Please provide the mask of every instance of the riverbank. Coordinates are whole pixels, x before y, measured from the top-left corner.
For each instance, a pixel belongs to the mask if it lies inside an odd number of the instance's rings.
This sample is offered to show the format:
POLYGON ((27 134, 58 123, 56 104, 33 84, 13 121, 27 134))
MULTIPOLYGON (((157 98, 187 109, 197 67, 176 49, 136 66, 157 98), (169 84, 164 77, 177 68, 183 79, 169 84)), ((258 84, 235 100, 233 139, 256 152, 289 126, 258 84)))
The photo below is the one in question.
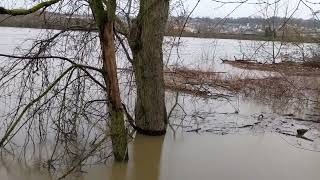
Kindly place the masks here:
POLYGON ((303 37, 297 36, 281 37, 277 37, 273 39, 274 38, 264 36, 264 34, 234 34, 228 33, 230 34, 222 33, 193 33, 189 32, 177 33, 172 33, 168 32, 167 35, 170 36, 178 36, 185 37, 204 38, 222 39, 226 39, 245 40, 264 41, 286 42, 291 43, 289 42, 302 43, 318 43, 320 39, 309 36, 303 37))
MULTIPOLYGON (((204 38, 211 39, 221 39, 242 40, 263 41, 285 42, 288 43, 319 43, 319 39, 310 37, 306 37, 302 38, 298 37, 290 36, 290 38, 282 37, 284 38, 280 37, 274 39, 267 37, 263 35, 255 35, 235 34, 213 33, 187 33, 189 32, 178 33, 166 32, 165 36, 180 37, 204 38)), ((94 24, 90 24, 85 26, 76 26, 78 25, 70 26, 71 25, 65 26, 61 25, 45 24, 37 24, 33 25, 25 24, 20 24, 18 23, 14 25, 4 25, 0 23, 0 27, 26 28, 37 29, 48 29, 63 30, 67 29, 71 31, 92 31, 96 33, 97 29, 94 24)))

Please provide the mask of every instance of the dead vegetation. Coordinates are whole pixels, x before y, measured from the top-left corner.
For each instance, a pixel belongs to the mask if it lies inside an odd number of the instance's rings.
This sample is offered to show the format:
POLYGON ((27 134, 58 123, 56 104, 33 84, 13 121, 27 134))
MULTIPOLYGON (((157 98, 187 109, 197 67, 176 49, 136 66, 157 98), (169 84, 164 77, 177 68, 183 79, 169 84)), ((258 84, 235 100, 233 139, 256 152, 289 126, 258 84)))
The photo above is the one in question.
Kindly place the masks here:
POLYGON ((258 89, 266 89, 264 90, 272 89, 276 89, 278 92, 275 94, 282 94, 287 88, 289 84, 283 78, 279 77, 254 78, 244 77, 234 77, 226 76, 219 72, 207 72, 199 70, 175 69, 171 71, 169 70, 165 71, 165 81, 167 89, 178 90, 184 92, 194 92, 194 95, 201 95, 206 94, 210 91, 217 90, 221 90, 236 93, 252 93, 258 89))
POLYGON ((299 77, 293 76, 270 76, 262 78, 242 77, 230 76, 224 73, 218 72, 208 72, 199 70, 179 69, 172 70, 166 70, 164 76, 166 87, 168 90, 178 91, 196 96, 207 97, 229 97, 236 94, 253 99, 255 99, 261 102, 269 103, 275 101, 283 101, 284 105, 293 99, 297 99, 302 100, 316 98, 318 97, 320 80, 316 77, 309 77, 303 76, 299 77))
POLYGON ((164 76, 166 89, 177 91, 189 94, 196 96, 204 97, 217 98, 225 98, 231 96, 226 94, 212 91, 212 87, 222 87, 227 88, 225 83, 222 76, 223 72, 210 72, 206 71, 194 70, 184 68, 182 69, 178 69, 168 70, 168 69, 164 71, 164 76))
POLYGON ((264 71, 275 72, 289 76, 320 76, 320 63, 318 62, 311 61, 301 62, 284 62, 272 64, 268 64, 260 63, 253 61, 249 61, 239 60, 235 61, 223 60, 223 63, 228 64, 234 67, 240 68, 240 69, 264 71))

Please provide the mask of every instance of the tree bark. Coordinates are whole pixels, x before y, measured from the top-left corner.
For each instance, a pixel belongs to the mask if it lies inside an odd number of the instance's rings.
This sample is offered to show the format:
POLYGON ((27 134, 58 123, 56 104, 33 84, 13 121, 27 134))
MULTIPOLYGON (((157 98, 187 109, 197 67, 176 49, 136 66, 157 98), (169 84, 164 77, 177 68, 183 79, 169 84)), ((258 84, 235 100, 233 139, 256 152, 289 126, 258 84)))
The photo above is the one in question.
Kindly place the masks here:
POLYGON ((104 78, 107 89, 106 89, 108 104, 108 110, 111 116, 111 122, 110 124, 113 153, 116 161, 124 161, 128 160, 127 133, 124 122, 124 114, 121 101, 117 75, 117 69, 115 52, 114 35, 114 20, 116 4, 116 0, 107 0, 108 6, 107 12, 105 9, 102 0, 91 0, 91 8, 93 12, 99 31, 102 54, 104 78))
POLYGON ((124 114, 122 109, 122 105, 118 83, 117 73, 117 69, 115 53, 114 37, 113 26, 113 22, 107 22, 105 26, 104 31, 102 37, 102 42, 103 61, 104 79, 107 86, 108 107, 111 117, 111 121, 110 125, 111 129, 111 136, 113 148, 113 152, 116 160, 119 161, 123 161, 128 159, 127 149, 127 132, 125 128, 124 119, 124 114))
POLYGON ((135 121, 138 132, 142 134, 151 135, 162 135, 166 133, 167 123, 167 116, 165 104, 165 94, 163 74, 163 59, 162 46, 165 28, 168 17, 169 4, 169 0, 140 0, 140 10, 137 19, 133 22, 129 37, 129 43, 133 56, 133 66, 136 80, 137 92, 137 96, 135 110, 135 121))

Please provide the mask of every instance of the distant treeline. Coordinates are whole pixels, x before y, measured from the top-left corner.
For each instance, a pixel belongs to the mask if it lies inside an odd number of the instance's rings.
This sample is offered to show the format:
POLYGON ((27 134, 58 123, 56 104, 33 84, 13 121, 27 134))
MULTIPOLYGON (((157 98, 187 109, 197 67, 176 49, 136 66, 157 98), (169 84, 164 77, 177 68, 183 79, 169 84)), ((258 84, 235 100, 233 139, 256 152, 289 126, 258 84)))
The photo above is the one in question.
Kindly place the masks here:
MULTIPOLYGON (((277 37, 273 39, 274 38, 264 36, 263 34, 251 35, 235 34, 215 33, 200 33, 184 32, 180 35, 183 37, 187 37, 204 38, 224 39, 229 39, 246 40, 265 41, 274 41, 289 42, 308 43, 319 43, 319 39, 317 38, 307 37, 303 37, 303 38, 295 36, 287 37, 277 37)), ((168 32, 167 35, 170 36, 178 36, 181 34, 178 32, 168 32)))
POLYGON ((91 18, 82 16, 70 15, 66 15, 47 12, 42 12, 44 13, 35 13, 27 15, 21 16, 16 16, 0 15, 0 26, 9 27, 13 27, 34 28, 59 29, 64 29, 67 27, 73 27, 74 29, 79 28, 94 28, 95 26, 94 22, 91 18))
MULTIPOLYGON (((88 29, 95 30, 96 28, 94 21, 91 16, 85 17, 87 16, 71 15, 59 14, 48 12, 44 12, 42 13, 36 13, 28 15, 22 16, 16 16, 12 17, 7 15, 0 15, 0 26, 9 27, 37 28, 52 29, 65 29, 71 26, 73 30, 79 30, 88 29)), ((269 38, 264 36, 264 34, 249 35, 217 33, 211 32, 196 33, 188 32, 184 32, 180 35, 187 37, 215 38, 232 39, 255 40, 272 40, 269 38)), ((210 19, 212 18, 190 18, 189 23, 204 23, 208 24, 217 23, 228 23, 239 24, 244 25, 248 23, 254 24, 254 23, 258 24, 265 23, 267 19, 259 18, 228 18, 224 19, 218 18, 210 19)), ((296 23, 304 26, 305 27, 320 27, 320 22, 313 20, 294 19, 294 18, 290 20, 290 23, 296 23)), ((311 38, 304 38, 303 40, 292 37, 289 39, 284 39, 280 37, 276 39, 272 39, 278 41, 294 41, 315 42, 315 40, 311 38)), ((168 30, 167 35, 170 36, 170 35, 179 36, 181 32, 177 31, 172 31, 168 30)), ((281 23, 285 20, 284 18, 274 17, 274 19, 277 23, 281 23)), ((174 19, 179 17, 171 17, 174 19)), ((170 25, 170 19, 169 22, 170 25)))
MULTIPOLYGON (((258 17, 250 17, 230 18, 212 18, 204 17, 206 18, 200 17, 192 18, 192 16, 189 20, 189 23, 196 23, 217 24, 221 24, 219 25, 226 24, 231 24, 246 25, 249 23, 255 25, 263 25, 268 26, 268 23, 272 22, 273 23, 277 26, 281 25, 284 23, 292 25, 296 25, 300 27, 313 28, 320 28, 320 21, 315 19, 309 19, 293 18, 287 19, 289 18, 275 17, 271 17, 267 19, 266 18, 258 17)), ((184 18, 182 17, 181 17, 179 18, 184 18)))
MULTIPOLYGON (((41 28, 54 28, 59 29, 63 28, 67 26, 82 26, 86 27, 89 26, 93 26, 94 22, 90 16, 69 15, 47 12, 43 13, 36 13, 28 15, 22 16, 9 17, 8 15, 0 15, 0 26, 20 27, 41 28)), ((232 18, 218 18, 198 17, 192 18, 191 16, 187 22, 191 24, 198 23, 221 25, 226 24, 232 24, 245 25, 249 23, 259 25, 268 25, 268 22, 274 22, 275 25, 280 25, 284 23, 298 25, 299 27, 316 28, 320 28, 320 21, 312 19, 301 19, 293 18, 289 19, 278 17, 272 17, 268 19, 263 18, 259 17, 254 18, 250 17, 232 18)), ((171 20, 181 19, 185 19, 185 17, 170 17, 169 24, 171 20)))

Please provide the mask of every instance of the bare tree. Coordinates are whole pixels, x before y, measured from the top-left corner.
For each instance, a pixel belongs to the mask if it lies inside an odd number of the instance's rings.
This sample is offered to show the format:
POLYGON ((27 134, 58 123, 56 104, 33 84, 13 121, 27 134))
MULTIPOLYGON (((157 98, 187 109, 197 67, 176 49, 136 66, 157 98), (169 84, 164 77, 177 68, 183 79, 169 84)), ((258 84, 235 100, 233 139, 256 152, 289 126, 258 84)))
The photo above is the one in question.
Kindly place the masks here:
POLYGON ((124 8, 115 0, 104 1, 100 0, 80 1, 72 2, 60 0, 53 0, 38 3, 29 9, 12 9, 0 8, 0 14, 6 14, 12 16, 18 16, 31 14, 40 11, 40 15, 47 10, 65 14, 71 19, 78 14, 90 19, 94 18, 94 22, 85 26, 67 26, 58 33, 47 34, 47 38, 34 41, 32 47, 23 55, 14 55, 2 54, 0 55, 17 61, 3 75, 2 81, 10 81, 19 76, 24 76, 27 71, 26 79, 37 79, 36 75, 40 68, 43 72, 41 76, 47 77, 50 70, 57 78, 53 80, 49 78, 45 84, 40 85, 44 88, 37 92, 31 80, 18 97, 24 102, 30 101, 24 107, 23 103, 18 103, 16 113, 10 121, 8 128, 0 142, 0 147, 5 147, 26 123, 25 118, 31 114, 37 114, 40 107, 44 103, 52 104, 55 99, 60 110, 48 114, 56 117, 49 123, 56 123, 58 132, 57 140, 62 139, 59 133, 68 134, 61 126, 65 126, 64 117, 65 111, 71 104, 67 105, 68 93, 75 88, 74 94, 76 98, 71 101, 77 104, 69 129, 72 133, 71 138, 76 140, 79 135, 78 128, 80 124, 78 120, 84 118, 94 127, 94 123, 89 120, 86 108, 100 102, 107 111, 99 111, 101 118, 104 117, 110 126, 110 133, 104 133, 111 136, 114 156, 117 161, 128 160, 127 147, 127 130, 125 126, 124 116, 125 114, 130 124, 140 133, 148 135, 161 135, 165 134, 167 126, 163 72, 163 59, 162 46, 169 10, 169 0, 153 1, 140 0, 138 5, 130 0, 124 8), (115 37, 124 50, 128 60, 133 64, 134 74, 136 79, 137 91, 135 110, 135 123, 121 100, 117 73, 116 52, 117 48, 115 37), (88 92, 83 92, 89 80, 101 92, 105 92, 105 98, 98 98, 93 95, 88 92), (51 60, 60 61, 59 67, 62 71, 56 71, 46 63, 51 60), (94 43, 100 43, 100 50, 101 54, 97 57, 94 43), (28 63, 18 74, 14 73, 24 62, 28 63), (26 93, 35 91, 34 98, 25 98, 26 93), (67 83, 63 90, 56 90, 61 83, 67 83), (127 49, 123 37, 127 38, 130 50, 127 49), (48 95, 54 91, 54 97, 62 97, 58 100, 48 95), (98 35, 94 35, 95 25, 98 29, 98 35), (72 87, 74 82, 78 82, 78 88, 72 87), (76 51, 70 55, 70 47, 76 51), (139 9, 136 17, 132 19, 137 12, 134 8, 139 9), (92 99, 84 99, 89 94, 92 99), (73 30, 82 30, 79 33, 73 30), (71 64, 70 68, 65 64, 71 64), (97 59, 86 60, 89 58, 97 59))
MULTIPOLYGON (((106 100, 111 118, 110 128, 111 130, 110 134, 112 139, 113 151, 116 160, 121 161, 128 159, 127 150, 127 133, 124 124, 124 115, 122 109, 122 105, 117 77, 117 71, 114 38, 114 31, 113 33, 116 9, 116 1, 114 0, 107 1, 97 0, 91 0, 89 4, 95 18, 95 21, 98 27, 102 54, 102 68, 92 68, 94 67, 80 65, 69 59, 64 57, 42 56, 40 55, 44 49, 48 48, 48 46, 59 34, 50 39, 39 49, 39 53, 30 57, 25 56, 23 57, 18 57, 8 56, 6 57, 25 59, 36 61, 40 59, 49 59, 47 58, 55 59, 59 58, 69 62, 73 65, 65 71, 39 96, 30 102, 23 110, 15 121, 11 124, 0 142, 0 146, 3 147, 10 138, 13 132, 28 110, 32 106, 39 101, 51 91, 54 86, 58 83, 70 72, 74 71, 75 67, 84 71, 91 79, 105 90, 106 94, 106 100), (89 69, 93 69, 101 73, 105 86, 86 70, 89 69)), ((45 9, 57 3, 63 1, 57 0, 53 0, 40 3, 29 9, 25 9, 11 10, 3 8, 0 8, 0 14, 8 14, 12 16, 25 15, 36 12, 41 9, 45 9)), ((39 43, 43 45, 43 42, 39 43)))

